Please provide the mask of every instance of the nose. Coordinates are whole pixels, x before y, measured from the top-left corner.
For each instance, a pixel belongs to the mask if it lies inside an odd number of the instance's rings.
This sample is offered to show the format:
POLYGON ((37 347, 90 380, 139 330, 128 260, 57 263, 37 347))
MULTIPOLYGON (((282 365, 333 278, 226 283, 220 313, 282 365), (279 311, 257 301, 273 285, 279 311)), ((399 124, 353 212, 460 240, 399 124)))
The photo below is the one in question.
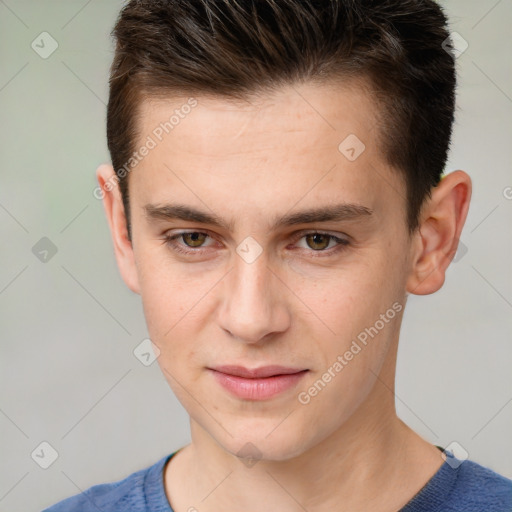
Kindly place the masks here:
POLYGON ((290 315, 287 306, 287 293, 290 293, 277 275, 268 265, 267 260, 262 253, 253 263, 248 263, 236 255, 233 270, 227 275, 224 281, 224 299, 219 314, 220 326, 238 340, 250 344, 257 344, 273 338, 272 334, 281 333, 287 330, 290 324, 290 315))

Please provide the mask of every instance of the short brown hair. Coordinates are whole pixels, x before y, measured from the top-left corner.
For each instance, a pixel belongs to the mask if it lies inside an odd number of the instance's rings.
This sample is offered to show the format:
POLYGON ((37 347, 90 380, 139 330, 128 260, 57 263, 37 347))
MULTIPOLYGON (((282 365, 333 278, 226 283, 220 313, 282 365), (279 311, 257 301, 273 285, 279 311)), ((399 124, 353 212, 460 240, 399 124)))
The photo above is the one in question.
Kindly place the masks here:
POLYGON ((130 237, 128 174, 120 171, 132 155, 138 135, 138 108, 145 97, 179 94, 206 94, 229 99, 247 99, 260 93, 298 82, 326 82, 347 78, 363 78, 368 82, 380 107, 380 139, 387 162, 403 173, 407 192, 407 224, 411 233, 417 228, 422 204, 440 179, 447 159, 454 114, 456 76, 453 56, 444 49, 449 38, 446 18, 438 4, 430 0, 132 0, 121 10, 112 34, 117 42, 111 70, 107 122, 108 147, 122 194, 130 237))

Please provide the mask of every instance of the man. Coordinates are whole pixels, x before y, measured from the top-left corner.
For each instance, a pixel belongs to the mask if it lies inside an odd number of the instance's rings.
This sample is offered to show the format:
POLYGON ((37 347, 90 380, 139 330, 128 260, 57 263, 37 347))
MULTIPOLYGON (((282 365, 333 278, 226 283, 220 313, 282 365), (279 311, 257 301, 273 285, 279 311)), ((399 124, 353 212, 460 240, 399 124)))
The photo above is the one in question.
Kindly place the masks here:
POLYGON ((117 43, 111 74, 107 132, 112 164, 99 167, 97 175, 120 271, 129 289, 141 295, 149 332, 162 372, 190 416, 192 443, 120 482, 96 486, 49 509, 53 511, 281 511, 512 511, 512 481, 472 461, 458 461, 414 432, 396 416, 394 401, 395 368, 400 326, 408 294, 432 294, 442 287, 468 212, 472 181, 463 170, 442 177, 453 123, 455 75, 444 14, 434 1, 240 0, 143 0, 130 2, 123 8, 114 30, 117 43))

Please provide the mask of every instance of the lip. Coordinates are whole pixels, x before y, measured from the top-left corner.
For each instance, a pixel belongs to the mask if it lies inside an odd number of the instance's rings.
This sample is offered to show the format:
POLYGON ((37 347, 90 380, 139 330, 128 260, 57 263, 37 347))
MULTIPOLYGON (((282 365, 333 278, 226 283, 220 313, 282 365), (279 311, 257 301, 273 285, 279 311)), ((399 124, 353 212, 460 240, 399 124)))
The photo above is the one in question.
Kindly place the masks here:
POLYGON ((226 365, 207 369, 212 372, 218 383, 225 389, 234 395, 240 398, 250 400, 262 400, 270 398, 287 390, 295 386, 309 370, 305 369, 285 367, 276 365, 262 367, 253 369, 249 369, 244 367, 231 365, 226 365))

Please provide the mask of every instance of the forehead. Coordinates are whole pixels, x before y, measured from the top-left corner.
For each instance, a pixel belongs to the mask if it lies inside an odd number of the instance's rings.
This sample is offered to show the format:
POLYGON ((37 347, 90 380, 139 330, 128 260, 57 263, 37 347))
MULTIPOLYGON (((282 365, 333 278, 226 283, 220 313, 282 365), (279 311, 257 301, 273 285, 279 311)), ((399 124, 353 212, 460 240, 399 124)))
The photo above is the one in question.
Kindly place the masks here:
POLYGON ((377 124, 380 111, 364 81, 354 81, 349 84, 340 82, 318 85, 308 83, 304 84, 288 85, 274 91, 252 96, 243 101, 219 96, 187 96, 163 98, 147 98, 140 104, 138 124, 143 136, 152 133, 158 138, 162 136, 167 139, 180 138, 182 150, 191 149, 197 154, 207 154, 211 156, 228 156, 242 146, 245 153, 277 149, 275 137, 279 133, 281 142, 296 143, 302 136, 323 147, 332 147, 333 142, 341 141, 346 135, 353 134, 364 140, 369 150, 376 149, 377 130, 373 130, 377 124))
POLYGON ((192 100, 187 96, 144 100, 140 107, 138 149, 150 140, 152 148, 137 166, 137 171, 130 174, 130 196, 138 197, 140 202, 165 203, 183 193, 198 207, 202 196, 216 202, 215 207, 232 205, 234 214, 236 203, 233 194, 245 194, 245 206, 249 213, 248 200, 256 207, 275 210, 276 198, 289 207, 301 200, 303 206, 321 201, 365 204, 374 211, 391 200, 401 208, 404 195, 402 181, 397 172, 389 167, 380 148, 377 129, 379 112, 367 89, 340 84, 322 85, 304 84, 284 87, 278 91, 246 101, 235 101, 220 97, 196 95, 192 100))

